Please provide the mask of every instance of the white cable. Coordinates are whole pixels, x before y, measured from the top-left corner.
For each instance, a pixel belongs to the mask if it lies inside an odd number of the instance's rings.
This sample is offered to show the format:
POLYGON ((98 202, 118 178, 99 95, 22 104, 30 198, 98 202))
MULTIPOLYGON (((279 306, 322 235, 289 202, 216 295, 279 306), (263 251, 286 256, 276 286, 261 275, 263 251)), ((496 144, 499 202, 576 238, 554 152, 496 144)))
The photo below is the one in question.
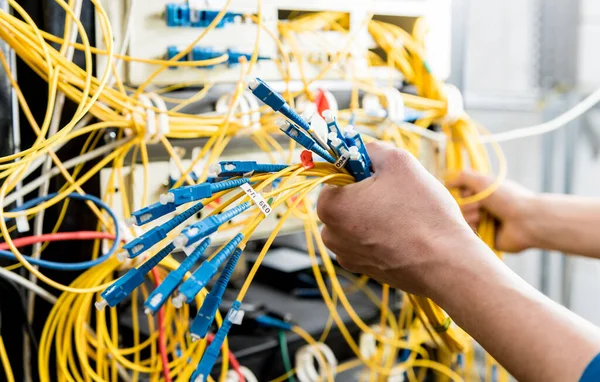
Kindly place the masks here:
POLYGON ((296 352, 295 359, 296 373, 297 377, 300 382, 317 382, 326 379, 326 370, 329 370, 335 379, 338 362, 332 350, 328 346, 323 343, 318 343, 315 345, 306 345, 302 347, 296 352), (324 358, 327 365, 323 364, 320 358, 324 358), (315 367, 315 360, 319 366, 319 371, 315 367), (319 352, 324 357, 318 357, 319 352))
MULTIPOLYGON (((44 162, 48 154, 47 153, 37 158, 29 164, 23 173, 22 178, 25 178, 38 169, 44 162)), ((88 114, 82 118, 76 125, 72 131, 74 132, 83 127, 88 125, 93 117, 91 114, 88 114)), ((57 143, 53 151, 56 152, 60 150, 66 143, 57 143)))
POLYGON ((57 298, 36 284, 33 283, 27 279, 15 273, 0 267, 0 276, 11 280, 17 283, 26 288, 40 297, 52 304, 56 304, 57 298))
MULTIPOLYGON (((120 140, 107 144, 99 148, 74 158, 64 162, 63 165, 67 170, 81 163, 94 159, 114 150, 116 148, 121 146, 132 138, 125 138, 120 140)), ((55 167, 53 169, 30 182, 25 185, 20 189, 6 196, 3 203, 3 208, 13 203, 20 197, 26 195, 34 190, 46 180, 60 174, 60 170, 55 167)))
POLYGON ((483 136, 479 138, 480 141, 485 143, 496 142, 504 142, 548 133, 567 125, 583 115, 589 111, 600 102, 600 88, 599 88, 571 109, 557 117, 551 120, 535 126, 524 127, 501 133, 487 136, 483 136))
MULTIPOLYGON (((258 380, 251 370, 244 366, 240 366, 239 370, 240 372, 243 376, 246 382, 258 382, 258 380)), ((235 370, 230 369, 227 373, 225 382, 240 382, 240 378, 235 370)))
MULTIPOLYGON (((132 8, 133 10, 134 0, 129 0, 129 5, 128 5, 125 17, 125 32, 123 40, 121 47, 119 51, 121 57, 126 55, 129 46, 131 34, 132 27, 133 13, 132 8)), ((115 65, 115 72, 118 73, 123 62, 123 59, 117 59, 115 65)), ((111 86, 117 81, 112 76, 112 71, 109 80, 109 85, 111 86)))

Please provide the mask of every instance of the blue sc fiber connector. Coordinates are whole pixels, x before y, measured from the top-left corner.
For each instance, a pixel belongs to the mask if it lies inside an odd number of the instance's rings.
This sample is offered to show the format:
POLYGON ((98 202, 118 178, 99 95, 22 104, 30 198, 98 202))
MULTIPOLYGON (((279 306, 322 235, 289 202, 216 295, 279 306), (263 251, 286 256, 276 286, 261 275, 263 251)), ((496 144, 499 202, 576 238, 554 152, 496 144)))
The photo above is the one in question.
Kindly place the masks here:
POLYGON ((348 162, 348 166, 350 171, 355 178, 359 181, 363 180, 371 176, 370 170, 369 169, 364 161, 362 156, 355 145, 349 148, 350 158, 348 162))
POLYGON ((276 112, 279 112, 294 123, 306 131, 310 131, 310 125, 297 113, 287 103, 280 94, 277 93, 258 77, 249 81, 249 88, 253 94, 276 112))
MULTIPOLYGON (((245 57, 247 60, 251 60, 252 54, 250 53, 246 53, 231 49, 227 49, 226 51, 220 51, 216 50, 211 47, 195 46, 197 47, 193 47, 189 54, 189 59, 192 61, 199 61, 213 59, 221 56, 227 53, 228 57, 227 61, 222 63, 230 66, 238 64, 241 57, 245 57)), ((260 61, 264 60, 268 60, 271 58, 264 56, 259 56, 256 58, 260 61)), ((209 68, 213 68, 217 65, 210 65, 208 66, 201 67, 207 69, 209 68)))
MULTIPOLYGON (((219 57, 224 53, 216 51, 214 49, 207 47, 194 46, 189 54, 189 59, 192 61, 200 61, 212 59, 219 57)), ((212 68, 216 65, 211 65, 207 66, 200 67, 206 69, 212 68)))
MULTIPOLYGON (((220 11, 212 10, 196 10, 192 9, 190 12, 190 26, 195 27, 206 28, 216 19, 220 11)), ((223 17, 216 26, 216 28, 222 28, 229 24, 234 23, 236 18, 241 18, 244 14, 231 12, 226 12, 223 17)))
POLYGON ((293 326, 291 323, 266 315, 261 315, 256 317, 256 321, 259 325, 267 327, 279 329, 287 331, 291 331, 293 326))
POLYGON ((338 138, 342 140, 344 140, 344 136, 341 131, 337 122, 337 118, 331 110, 326 110, 322 112, 322 114, 327 125, 328 131, 328 135, 331 133, 335 133, 338 138))
POLYGON ((210 238, 206 238, 199 244, 189 256, 184 259, 176 270, 170 272, 161 283, 148 297, 144 304, 146 314, 155 314, 164 304, 172 294, 183 279, 185 275, 191 268, 201 258, 211 242, 210 238))
MULTIPOLYGON (((168 27, 195 27, 206 28, 214 21, 220 12, 215 10, 207 10, 191 9, 188 3, 179 4, 173 3, 166 4, 164 16, 168 27)), ((241 13, 227 12, 216 26, 216 28, 221 28, 227 25, 235 22, 235 19, 244 16, 241 13)))
POLYGON ((175 211, 177 206, 173 204, 165 204, 158 202, 133 212, 131 217, 128 221, 128 223, 134 225, 141 226, 155 220, 159 218, 175 211))
POLYGON ((356 130, 353 126, 349 125, 344 128, 345 139, 349 147, 356 146, 358 150, 362 156, 367 168, 371 168, 372 166, 371 160, 369 156, 361 136, 356 130))
POLYGON ((167 193, 160 196, 160 204, 174 204, 178 206, 203 199, 212 197, 214 193, 234 188, 251 181, 247 178, 241 178, 239 179, 233 179, 215 183, 207 183, 207 182, 197 185, 185 186, 173 189, 167 193))
POLYGON ((188 209, 170 220, 152 229, 135 239, 124 245, 123 247, 127 252, 130 258, 134 258, 147 250, 160 241, 166 238, 168 233, 184 222, 186 220, 201 210, 205 206, 201 203, 197 203, 197 204, 188 209))
POLYGON ((281 131, 305 148, 315 153, 327 161, 331 163, 335 163, 335 158, 327 151, 323 148, 310 136, 303 131, 298 128, 294 125, 282 119, 277 121, 277 123, 281 131))
POLYGON ((188 3, 178 4, 170 3, 166 5, 165 14, 166 21, 168 27, 184 27, 190 25, 190 8, 188 3))
POLYGON ((182 231, 181 235, 175 238, 174 242, 177 247, 186 247, 191 245, 203 238, 217 231, 220 226, 248 209, 253 205, 249 202, 246 202, 239 205, 217 215, 208 217, 189 226, 182 231))
POLYGON ((334 132, 332 132, 328 134, 328 144, 335 153, 340 157, 345 153, 348 153, 348 158, 349 156, 349 149, 344 140, 340 139, 334 132))
POLYGON ((213 368, 216 361, 220 354, 220 350, 233 324, 240 325, 243 318, 244 312, 240 310, 241 303, 239 301, 235 301, 232 306, 221 326, 217 332, 212 342, 208 347, 202 357, 202 358, 190 379, 191 382, 205 382, 213 368))
POLYGON ((192 302, 195 297, 207 284, 215 275, 220 267, 234 251, 243 239, 244 235, 240 233, 237 235, 222 248, 211 260, 203 262, 200 266, 179 288, 179 295, 172 299, 173 305, 176 307, 180 307, 184 301, 188 304, 192 302))
POLYGON ((170 243, 155 255, 149 259, 139 267, 130 269, 127 273, 117 280, 101 294, 101 300, 95 303, 96 309, 101 310, 106 306, 114 307, 128 296, 138 287, 144 282, 145 275, 153 269, 159 263, 175 249, 174 243, 170 243))
POLYGON ((249 176, 255 173, 267 173, 278 172, 288 167, 288 165, 282 164, 260 164, 254 161, 223 161, 209 166, 209 172, 219 177, 249 176))
POLYGON ((241 248, 236 248, 233 254, 222 271, 220 276, 211 290, 205 298, 192 324, 190 329, 192 340, 200 339, 205 337, 213 322, 217 311, 221 303, 226 288, 236 266, 243 251, 241 248))

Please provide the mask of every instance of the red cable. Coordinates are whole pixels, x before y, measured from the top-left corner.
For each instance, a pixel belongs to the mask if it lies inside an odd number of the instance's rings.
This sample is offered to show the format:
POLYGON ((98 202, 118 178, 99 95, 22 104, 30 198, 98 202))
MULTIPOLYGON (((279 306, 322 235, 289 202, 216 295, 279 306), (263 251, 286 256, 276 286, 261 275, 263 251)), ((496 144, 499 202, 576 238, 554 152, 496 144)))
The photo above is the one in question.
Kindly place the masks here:
MULTIPOLYGON (((228 351, 228 354, 229 362, 234 370, 238 376, 239 382, 245 382, 245 378, 241 371, 239 362, 233 353, 234 352, 228 351)), ((206 337, 207 341, 209 344, 213 341, 214 335, 210 333, 208 333, 206 337)))
MULTIPOLYGON (((72 240, 81 240, 104 239, 115 239, 114 235, 109 233, 93 231, 77 231, 75 232, 64 232, 45 234, 37 236, 31 236, 18 238, 13 240, 13 244, 17 247, 22 247, 41 242, 67 241, 72 240)), ((8 243, 0 243, 0 250, 5 250, 9 249, 8 243)))
MULTIPOLYGON (((170 375, 168 364, 168 357, 166 345, 165 331, 164 320, 164 311, 162 306, 158 312, 158 333, 159 341, 158 345, 160 354, 163 371, 163 375, 166 382, 172 382, 170 375)), ((158 269, 152 268, 152 273, 154 277, 154 282, 157 287, 160 283, 158 269)))

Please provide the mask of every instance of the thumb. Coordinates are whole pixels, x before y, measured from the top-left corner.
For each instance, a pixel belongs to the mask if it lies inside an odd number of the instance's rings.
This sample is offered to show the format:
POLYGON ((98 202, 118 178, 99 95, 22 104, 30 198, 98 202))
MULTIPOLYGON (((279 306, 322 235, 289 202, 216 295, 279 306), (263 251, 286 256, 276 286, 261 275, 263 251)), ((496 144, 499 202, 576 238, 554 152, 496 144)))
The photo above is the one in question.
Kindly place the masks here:
POLYGON ((389 159, 390 155, 395 153, 398 154, 401 150, 386 142, 375 141, 367 144, 365 146, 371 160, 374 172, 383 172, 389 164, 389 159))

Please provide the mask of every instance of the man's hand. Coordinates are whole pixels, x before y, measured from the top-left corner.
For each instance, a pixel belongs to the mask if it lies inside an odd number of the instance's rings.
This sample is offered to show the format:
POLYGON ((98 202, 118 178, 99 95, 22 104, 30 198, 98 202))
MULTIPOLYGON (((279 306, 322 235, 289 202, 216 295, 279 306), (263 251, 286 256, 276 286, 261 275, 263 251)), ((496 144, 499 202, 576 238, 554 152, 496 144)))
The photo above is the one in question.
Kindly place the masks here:
MULTIPOLYGON (((465 219, 473 229, 476 229, 480 221, 482 212, 487 212, 498 220, 498 226, 495 243, 498 250, 513 253, 522 251, 535 246, 533 234, 535 219, 536 198, 534 193, 515 183, 508 181, 503 184, 491 195, 482 201, 461 206, 465 219)), ((472 172, 464 172, 446 184, 450 188, 460 188, 462 197, 474 195, 488 188, 494 182, 493 178, 472 172)))
POLYGON ((367 145, 375 172, 372 177, 358 183, 342 187, 326 187, 319 196, 317 212, 325 226, 321 234, 327 247, 335 253, 341 266, 351 271, 366 274, 379 281, 415 294, 428 295, 435 294, 434 288, 440 288, 443 284, 440 280, 441 273, 449 272, 461 248, 471 242, 480 242, 463 218, 457 204, 444 186, 424 169, 410 153, 379 143, 367 145))

